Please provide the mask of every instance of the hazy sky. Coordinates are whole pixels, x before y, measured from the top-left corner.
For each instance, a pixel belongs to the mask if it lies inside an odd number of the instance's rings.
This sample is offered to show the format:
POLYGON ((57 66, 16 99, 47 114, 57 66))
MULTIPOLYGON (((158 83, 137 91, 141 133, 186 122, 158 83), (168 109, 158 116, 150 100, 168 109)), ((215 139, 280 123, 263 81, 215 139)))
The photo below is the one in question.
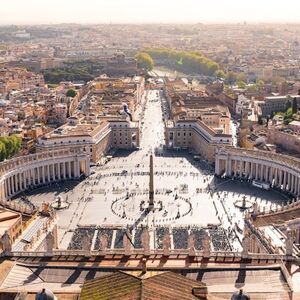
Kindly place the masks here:
POLYGON ((124 23, 137 22, 141 23, 158 22, 179 22, 183 23, 192 22, 208 22, 212 23, 231 22, 300 22, 300 0, 0 0, 0 24, 49 23, 71 22, 82 23, 103 23, 111 22, 124 23))

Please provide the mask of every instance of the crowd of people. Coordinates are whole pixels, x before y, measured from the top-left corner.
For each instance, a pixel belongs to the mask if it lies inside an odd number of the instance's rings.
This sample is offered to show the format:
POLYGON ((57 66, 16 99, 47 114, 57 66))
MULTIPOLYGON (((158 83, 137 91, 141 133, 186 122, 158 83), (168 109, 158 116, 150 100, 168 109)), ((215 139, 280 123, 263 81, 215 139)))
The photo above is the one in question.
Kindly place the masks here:
POLYGON ((222 228, 217 228, 219 229, 209 229, 209 235, 210 235, 214 251, 230 251, 231 249, 231 247, 226 234, 222 228))
POLYGON ((107 235, 108 240, 107 241, 107 248, 111 248, 113 233, 113 229, 107 228, 100 228, 98 229, 97 230, 97 234, 94 247, 94 250, 98 250, 100 247, 100 237, 103 235, 107 235))
POLYGON ((191 229, 191 234, 195 235, 194 236, 195 244, 195 249, 199 250, 203 250, 203 246, 202 242, 204 237, 205 237, 206 233, 205 229, 196 227, 191 229))
MULTIPOLYGON (((228 251, 232 250, 229 240, 223 228, 205 229, 201 227, 174 227, 172 228, 168 227, 160 226, 155 228, 154 238, 156 239, 154 244, 156 249, 163 249, 163 240, 166 234, 170 234, 173 245, 171 248, 178 249, 188 249, 188 238, 190 234, 194 235, 195 247, 196 250, 203 250, 203 240, 207 233, 209 234, 213 251, 228 251)), ((88 248, 95 250, 99 250, 100 246, 100 237, 103 235, 107 235, 108 241, 107 246, 110 250, 114 239, 114 244, 112 248, 117 249, 121 249, 124 247, 123 242, 123 238, 126 233, 127 228, 110 228, 102 227, 100 228, 96 227, 82 228, 77 228, 74 232, 70 243, 68 249, 77 250, 82 250, 88 248), (94 244, 92 245, 94 237, 96 234, 94 244)), ((141 237, 143 231, 143 227, 137 227, 131 231, 133 248, 136 249, 142 249, 143 247, 141 237)))
POLYGON ((123 237, 125 233, 126 235, 126 230, 124 229, 117 229, 116 232, 114 247, 116 249, 124 248, 123 247, 123 237))
POLYGON ((163 247, 163 239, 166 234, 169 233, 169 228, 167 227, 157 227, 156 230, 156 248, 158 249, 162 249, 163 247))
POLYGON ((174 249, 187 249, 188 247, 188 230, 184 228, 173 228, 172 232, 173 238, 174 249))
POLYGON ((139 249, 143 248, 142 241, 141 242, 142 231, 144 231, 140 228, 138 228, 135 230, 134 239, 134 248, 139 249))
POLYGON ((90 249, 92 244, 93 236, 94 236, 95 228, 76 228, 76 229, 73 234, 71 241, 68 247, 68 250, 82 250, 88 248, 90 249))

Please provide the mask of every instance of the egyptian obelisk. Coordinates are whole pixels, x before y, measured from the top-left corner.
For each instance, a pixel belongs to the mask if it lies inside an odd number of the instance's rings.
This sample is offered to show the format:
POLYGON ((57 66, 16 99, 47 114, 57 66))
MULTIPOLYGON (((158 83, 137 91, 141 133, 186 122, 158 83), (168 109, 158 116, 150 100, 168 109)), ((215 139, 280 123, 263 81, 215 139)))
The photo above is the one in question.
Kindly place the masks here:
POLYGON ((150 158, 150 173, 149 190, 149 209, 153 209, 154 205, 154 184, 153 167, 153 156, 151 153, 150 158))

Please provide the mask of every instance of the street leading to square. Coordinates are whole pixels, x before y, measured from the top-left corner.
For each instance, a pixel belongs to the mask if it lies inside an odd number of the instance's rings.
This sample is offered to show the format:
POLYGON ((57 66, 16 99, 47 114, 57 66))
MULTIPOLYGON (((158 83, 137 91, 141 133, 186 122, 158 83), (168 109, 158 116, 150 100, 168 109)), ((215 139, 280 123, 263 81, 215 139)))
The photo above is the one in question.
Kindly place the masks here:
POLYGON ((29 199, 35 204, 39 206, 44 202, 52 203, 59 195, 62 200, 69 202, 69 207, 58 211, 59 246, 63 249, 67 248, 76 229, 83 226, 122 227, 128 226, 132 227, 147 226, 151 229, 158 227, 197 227, 218 226, 224 229, 227 234, 233 251, 241 249, 240 241, 242 237, 243 221, 244 212, 235 207, 234 203, 244 197, 251 201, 255 201, 263 206, 273 202, 279 203, 284 199, 281 194, 271 191, 265 191, 254 187, 249 184, 230 180, 226 181, 214 178, 214 173, 212 168, 205 160, 195 161, 193 154, 185 151, 168 151, 164 149, 164 118, 168 118, 168 105, 159 90, 149 90, 143 97, 144 101, 138 111, 141 121, 141 149, 132 152, 124 151, 119 151, 115 153, 110 161, 103 165, 92 167, 92 175, 80 182, 69 182, 46 187, 36 190, 29 195, 29 199), (146 213, 143 207, 148 202, 149 184, 149 160, 150 154, 154 154, 154 201, 160 204, 160 208, 146 213))

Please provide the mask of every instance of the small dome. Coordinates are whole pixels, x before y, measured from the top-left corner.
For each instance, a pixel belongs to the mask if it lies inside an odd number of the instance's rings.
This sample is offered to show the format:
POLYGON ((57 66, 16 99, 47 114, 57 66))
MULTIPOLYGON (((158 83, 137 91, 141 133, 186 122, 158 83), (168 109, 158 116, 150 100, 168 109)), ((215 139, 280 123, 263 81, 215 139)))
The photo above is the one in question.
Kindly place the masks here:
POLYGON ((57 300, 57 299, 52 292, 48 289, 43 288, 42 290, 38 292, 35 298, 35 300, 57 300))
POLYGON ((241 288, 239 291, 237 291, 232 295, 231 300, 250 300, 250 298, 246 293, 245 294, 241 288))

